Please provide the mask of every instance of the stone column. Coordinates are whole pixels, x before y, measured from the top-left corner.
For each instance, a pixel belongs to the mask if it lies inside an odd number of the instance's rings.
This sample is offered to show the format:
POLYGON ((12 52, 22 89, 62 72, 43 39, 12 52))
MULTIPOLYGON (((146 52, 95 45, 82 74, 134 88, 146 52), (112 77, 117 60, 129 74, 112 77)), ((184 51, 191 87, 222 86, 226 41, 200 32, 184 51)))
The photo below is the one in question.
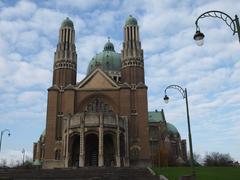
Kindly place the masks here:
POLYGON ((65 156, 64 167, 68 167, 69 155, 69 134, 70 122, 71 117, 70 113, 69 116, 63 119, 66 120, 67 124, 67 131, 65 136, 64 137, 66 141, 65 142, 65 156))
POLYGON ((36 160, 41 160, 41 142, 39 141, 38 140, 37 145, 36 156, 36 160))
POLYGON ((128 118, 127 117, 123 118, 125 119, 125 157, 124 166, 129 167, 129 144, 128 129, 128 118))
POLYGON ((104 166, 104 162, 103 151, 103 115, 104 114, 100 113, 99 118, 99 145, 98 160, 98 166, 100 167, 104 166))
POLYGON ((121 166, 120 157, 120 134, 119 123, 119 119, 117 113, 116 115, 117 128, 116 135, 116 147, 117 145, 116 150, 116 166, 119 167, 121 166))
POLYGON ((84 125, 85 119, 85 115, 84 113, 80 115, 80 146, 79 161, 79 167, 84 167, 85 163, 85 137, 84 139, 85 134, 84 132, 85 130, 84 125))

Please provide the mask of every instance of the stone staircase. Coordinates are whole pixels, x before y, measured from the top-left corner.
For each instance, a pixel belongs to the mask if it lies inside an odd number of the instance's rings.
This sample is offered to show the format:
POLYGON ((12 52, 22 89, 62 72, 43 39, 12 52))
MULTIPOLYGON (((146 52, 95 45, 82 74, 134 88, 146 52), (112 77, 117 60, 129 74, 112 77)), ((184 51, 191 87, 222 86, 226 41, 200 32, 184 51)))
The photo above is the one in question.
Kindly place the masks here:
POLYGON ((87 168, 71 169, 55 169, 51 170, 45 169, 0 169, 0 180, 37 180, 41 179, 48 180, 101 180, 155 180, 160 179, 156 176, 153 176, 147 168, 115 168, 111 167, 106 168, 90 167, 89 168, 85 167, 87 168))

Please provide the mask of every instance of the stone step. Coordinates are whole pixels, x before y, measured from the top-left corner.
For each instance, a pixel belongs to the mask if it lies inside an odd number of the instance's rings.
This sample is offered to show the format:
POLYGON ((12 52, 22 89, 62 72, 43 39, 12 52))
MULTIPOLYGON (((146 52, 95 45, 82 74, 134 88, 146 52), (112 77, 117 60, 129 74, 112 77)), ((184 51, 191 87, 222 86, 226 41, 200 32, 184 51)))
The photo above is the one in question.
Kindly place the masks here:
POLYGON ((89 167, 89 168, 67 169, 55 169, 51 170, 47 169, 7 169, 1 170, 0 168, 0 180, 4 179, 2 178, 9 179, 14 179, 18 180, 27 179, 45 179, 43 180, 52 179, 75 179, 82 180, 80 179, 95 180, 149 180, 147 179, 152 180, 158 179, 158 177, 151 174, 147 168, 115 168, 109 167, 111 168, 105 168, 89 167))

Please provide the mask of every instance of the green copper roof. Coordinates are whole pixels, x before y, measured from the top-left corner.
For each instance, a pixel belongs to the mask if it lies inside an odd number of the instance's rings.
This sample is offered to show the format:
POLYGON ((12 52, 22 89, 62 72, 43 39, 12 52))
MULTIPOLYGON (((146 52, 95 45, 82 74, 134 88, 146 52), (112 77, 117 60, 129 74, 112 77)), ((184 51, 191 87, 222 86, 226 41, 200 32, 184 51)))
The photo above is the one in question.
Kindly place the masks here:
POLYGON ((103 52, 104 51, 114 51, 115 53, 114 46, 110 41, 109 39, 108 42, 105 44, 103 52))
POLYGON ((41 166, 42 165, 42 161, 41 161, 37 159, 33 162, 34 167, 35 166, 41 166))
POLYGON ((73 29, 73 25, 74 26, 72 21, 67 17, 62 23, 61 26, 61 28, 66 27, 72 27, 73 29))
POLYGON ((167 123, 167 129, 169 133, 175 134, 179 134, 179 133, 176 127, 173 125, 169 123, 167 123))
POLYGON ((109 41, 105 44, 104 49, 102 52, 95 55, 90 62, 88 66, 87 73, 88 74, 89 74, 95 69, 98 67, 102 69, 102 70, 106 72, 107 71, 120 71, 121 67, 121 56, 120 54, 115 52, 114 47, 114 45, 108 40, 109 41))
POLYGON ((136 18, 135 18, 131 15, 129 15, 129 16, 125 22, 125 26, 130 25, 137 25, 138 24, 136 18))
POLYGON ((149 123, 160 122, 164 122, 165 121, 163 111, 157 111, 153 112, 148 112, 148 121, 149 123))

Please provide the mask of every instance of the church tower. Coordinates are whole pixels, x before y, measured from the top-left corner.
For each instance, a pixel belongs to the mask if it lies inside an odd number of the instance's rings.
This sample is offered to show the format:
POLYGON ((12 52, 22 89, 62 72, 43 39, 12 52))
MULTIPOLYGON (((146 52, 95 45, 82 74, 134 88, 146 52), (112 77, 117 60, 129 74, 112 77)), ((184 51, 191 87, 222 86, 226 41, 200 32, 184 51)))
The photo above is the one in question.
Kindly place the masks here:
POLYGON ((149 164, 150 156, 149 140, 148 125, 148 113, 147 90, 147 86, 145 85, 144 72, 144 67, 143 50, 141 49, 141 45, 139 31, 139 27, 137 21, 134 17, 130 15, 125 23, 124 30, 124 37, 123 48, 121 54, 122 69, 121 67, 122 83, 127 84, 130 88, 130 109, 129 126, 130 164, 139 166, 149 164))
POLYGON ((74 105, 75 101, 74 98, 75 96, 74 85, 76 85, 77 63, 77 57, 75 45, 75 32, 73 22, 67 17, 62 23, 59 32, 59 39, 56 51, 54 55, 53 73, 53 77, 52 86, 48 90, 47 115, 45 142, 44 164, 43 165, 44 168, 59 167, 63 167, 64 163, 63 162, 64 157, 63 156, 64 151, 63 144, 63 129, 64 121, 63 116, 69 114, 74 114, 74 105))
POLYGON ((69 84, 75 85, 76 83, 77 60, 77 57, 75 45, 75 32, 73 22, 67 17, 62 23, 61 27, 59 31, 59 39, 56 52, 55 53, 54 59, 53 76, 53 85, 56 85, 60 87, 62 86, 64 87, 68 85, 69 84))
POLYGON ((143 55, 143 51, 141 48, 141 44, 139 36, 139 27, 135 18, 130 15, 126 21, 124 28, 124 38, 122 54, 122 78, 123 82, 126 82, 131 85, 136 85, 139 83, 145 83, 144 76, 144 68, 143 55))

